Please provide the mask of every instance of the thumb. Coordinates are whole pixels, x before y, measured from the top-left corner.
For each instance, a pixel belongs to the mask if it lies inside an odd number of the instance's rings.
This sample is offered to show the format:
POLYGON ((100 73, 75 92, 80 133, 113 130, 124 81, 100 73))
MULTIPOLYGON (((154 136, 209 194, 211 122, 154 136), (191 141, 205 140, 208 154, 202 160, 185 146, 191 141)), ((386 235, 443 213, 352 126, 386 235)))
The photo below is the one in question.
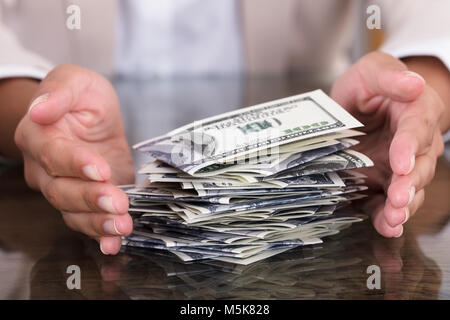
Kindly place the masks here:
POLYGON ((61 65, 52 70, 42 82, 31 103, 28 112, 31 120, 36 123, 43 125, 48 125, 57 121, 66 114, 71 111, 76 106, 78 98, 86 87, 89 77, 86 77, 86 71, 82 68, 70 65, 61 65))
POLYGON ((41 88, 37 93, 37 97, 33 101, 30 106, 28 112, 31 120, 36 123, 43 125, 48 125, 53 123, 60 119, 63 115, 70 111, 71 101, 71 96, 67 90, 61 88, 55 89, 46 87, 45 89, 41 88))
POLYGON ((337 80, 333 86, 331 96, 340 104, 348 108, 357 108, 359 112, 370 113, 378 106, 379 99, 372 99, 376 97, 387 98, 399 102, 411 102, 421 95, 425 87, 425 81, 419 74, 409 71, 405 65, 397 59, 387 54, 380 52, 374 52, 367 55, 362 58, 337 80))

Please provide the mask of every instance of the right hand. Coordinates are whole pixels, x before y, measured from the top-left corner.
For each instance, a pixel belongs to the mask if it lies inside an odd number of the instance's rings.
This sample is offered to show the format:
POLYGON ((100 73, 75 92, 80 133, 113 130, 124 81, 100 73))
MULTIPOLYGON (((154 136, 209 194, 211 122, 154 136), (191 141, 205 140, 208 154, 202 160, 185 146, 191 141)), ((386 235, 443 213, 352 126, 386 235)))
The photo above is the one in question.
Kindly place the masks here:
POLYGON ((134 173, 131 155, 125 136, 117 97, 111 84, 103 77, 93 72, 74 65, 61 65, 52 70, 41 83, 33 99, 29 111, 20 122, 15 133, 15 142, 23 153, 26 183, 31 187, 40 190, 51 204, 62 212, 62 216, 66 224, 71 228, 94 238, 99 242, 101 251, 106 254, 117 254, 121 245, 121 236, 130 234, 132 230, 132 220, 128 212, 128 199, 125 193, 114 185, 134 183, 134 173))
POLYGON ((376 207, 368 207, 372 214, 372 221, 376 230, 385 237, 400 237, 403 232, 403 225, 424 204, 425 188, 433 179, 437 160, 444 150, 441 129, 441 122, 445 113, 445 105, 439 94, 418 74, 410 71, 403 62, 387 54, 379 52, 373 52, 363 57, 343 74, 335 83, 332 90, 331 97, 344 107, 366 126, 362 130, 368 134, 358 139, 362 142, 355 148, 368 156, 374 161, 375 166, 360 171, 368 175, 367 183, 370 189, 384 195, 384 203, 376 207))

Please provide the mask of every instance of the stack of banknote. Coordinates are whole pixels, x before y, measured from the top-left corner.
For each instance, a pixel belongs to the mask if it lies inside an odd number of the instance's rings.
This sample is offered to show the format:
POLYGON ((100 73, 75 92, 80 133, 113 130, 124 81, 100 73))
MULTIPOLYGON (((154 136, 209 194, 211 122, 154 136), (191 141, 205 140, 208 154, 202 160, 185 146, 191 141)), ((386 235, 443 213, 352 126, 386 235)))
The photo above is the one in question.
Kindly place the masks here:
POLYGON ((359 143, 354 137, 364 134, 353 129, 363 125, 320 90, 306 93, 241 109, 192 123, 161 136, 138 144, 133 147, 149 156, 149 162, 142 166, 139 173, 146 175, 146 180, 136 185, 121 186, 130 198, 130 209, 134 222, 134 232, 123 240, 123 245, 127 246, 170 251, 184 261, 210 259, 239 264, 249 264, 299 246, 321 243, 323 237, 332 235, 362 219, 361 215, 340 212, 339 208, 353 200, 363 197, 365 175, 351 170, 374 165, 368 157, 350 148, 359 143))

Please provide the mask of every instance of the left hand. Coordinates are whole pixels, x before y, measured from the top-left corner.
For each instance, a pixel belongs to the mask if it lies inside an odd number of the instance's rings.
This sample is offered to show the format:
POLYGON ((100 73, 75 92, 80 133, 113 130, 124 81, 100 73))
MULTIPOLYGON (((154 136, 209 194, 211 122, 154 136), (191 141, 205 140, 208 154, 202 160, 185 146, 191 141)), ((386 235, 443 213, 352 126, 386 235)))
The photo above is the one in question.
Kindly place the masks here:
POLYGON ((400 237, 403 232, 403 225, 418 209, 424 202, 424 188, 434 177, 437 158, 442 154, 444 147, 439 122, 445 110, 444 103, 434 89, 427 85, 421 76, 408 70, 405 64, 392 56, 379 52, 373 52, 363 57, 338 79, 333 86, 331 94, 332 98, 349 111, 366 126, 362 130, 368 134, 361 138, 361 144, 357 147, 374 161, 375 167, 367 170, 369 187, 373 190, 382 190, 386 195, 384 203, 371 209, 373 226, 384 237, 400 237))
POLYGON ((66 64, 54 68, 40 84, 34 96, 34 102, 17 127, 15 134, 15 142, 23 154, 25 179, 30 187, 41 191, 53 206, 61 211, 64 222, 72 229, 83 233, 99 241, 101 251, 105 254, 117 254, 121 246, 121 236, 130 234, 132 230, 132 220, 128 212, 128 196, 115 185, 134 183, 134 173, 131 155, 125 134, 118 100, 113 87, 104 77, 89 70, 73 65, 66 64))

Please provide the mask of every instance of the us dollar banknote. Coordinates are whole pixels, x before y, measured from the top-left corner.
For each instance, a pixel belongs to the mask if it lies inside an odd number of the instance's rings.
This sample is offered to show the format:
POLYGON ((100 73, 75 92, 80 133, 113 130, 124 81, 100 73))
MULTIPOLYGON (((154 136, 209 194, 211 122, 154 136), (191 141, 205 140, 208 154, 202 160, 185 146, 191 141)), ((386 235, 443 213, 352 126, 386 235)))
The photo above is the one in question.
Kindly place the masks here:
POLYGON ((320 90, 310 92, 242 109, 192 123, 170 132, 166 135, 137 144, 134 148, 187 173, 194 174, 199 170, 209 165, 259 151, 273 149, 283 144, 343 130, 362 126, 362 124, 320 90))
POLYGON ((139 143, 135 147, 149 156, 149 161, 138 170, 146 179, 135 185, 120 186, 129 196, 134 232, 123 240, 122 245, 144 254, 151 251, 170 252, 183 261, 209 260, 223 263, 250 264, 296 247, 322 243, 321 239, 338 233, 364 217, 351 212, 341 215, 339 210, 355 200, 364 198, 366 176, 351 170, 373 165, 372 161, 363 154, 349 149, 360 142, 354 138, 364 134, 353 129, 362 125, 320 90, 311 92, 246 108, 198 121, 174 130, 162 136, 139 143))
POLYGON ((263 179, 269 181, 272 179, 277 180, 314 174, 330 172, 360 168, 373 166, 373 161, 363 154, 353 150, 349 150, 347 151, 339 151, 334 154, 317 159, 296 167, 294 167, 263 179))

